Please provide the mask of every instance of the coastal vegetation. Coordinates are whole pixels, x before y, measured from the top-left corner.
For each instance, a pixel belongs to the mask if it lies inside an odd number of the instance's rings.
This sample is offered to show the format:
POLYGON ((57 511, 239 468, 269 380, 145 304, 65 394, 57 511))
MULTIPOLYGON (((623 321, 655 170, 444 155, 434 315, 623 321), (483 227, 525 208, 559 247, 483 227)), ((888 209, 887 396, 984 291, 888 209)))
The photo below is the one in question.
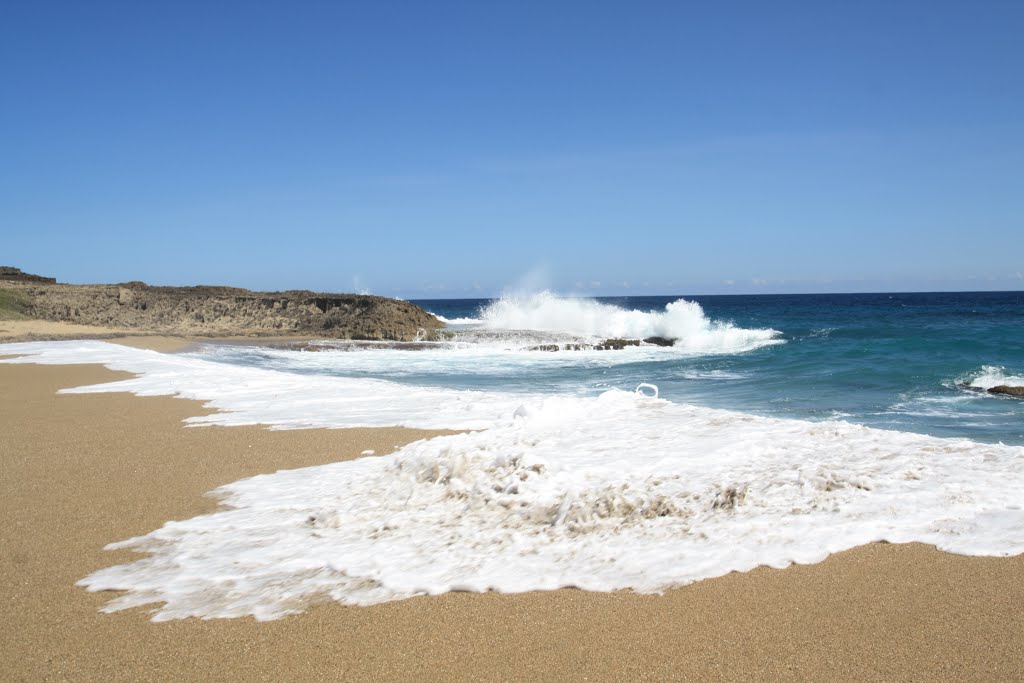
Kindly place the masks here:
POLYGON ((23 319, 27 317, 25 313, 28 303, 27 297, 21 292, 9 289, 0 288, 0 320, 14 320, 23 319))

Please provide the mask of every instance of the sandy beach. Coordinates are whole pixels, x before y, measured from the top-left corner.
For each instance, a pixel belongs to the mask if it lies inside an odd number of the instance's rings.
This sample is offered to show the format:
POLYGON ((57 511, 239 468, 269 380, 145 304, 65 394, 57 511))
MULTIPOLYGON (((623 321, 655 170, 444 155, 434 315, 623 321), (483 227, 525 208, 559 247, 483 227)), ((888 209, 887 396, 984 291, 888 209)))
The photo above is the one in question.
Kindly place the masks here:
MULTIPOLYGON (((150 622, 146 608, 104 615, 98 611, 111 595, 88 593, 74 583, 94 570, 132 559, 132 553, 103 551, 105 544, 151 531, 169 520, 187 518, 216 508, 206 491, 254 474, 354 458, 369 448, 381 455, 433 432, 399 429, 272 431, 256 427, 183 427, 182 419, 205 411, 198 402, 173 398, 141 398, 126 394, 57 395, 58 389, 118 379, 124 375, 94 366, 0 365, 0 504, 3 516, 0 561, 0 680, 70 680, 1024 680, 1024 558, 970 558, 941 553, 928 546, 875 544, 834 556, 820 564, 734 574, 655 595, 566 591, 512 595, 455 593, 358 608, 323 603, 301 615, 263 623, 250 619, 150 622)), ((129 342, 167 351, 182 347, 183 340, 138 337, 129 342)))
POLYGON ((124 337, 125 330, 101 326, 85 325, 56 321, 29 319, 0 319, 0 343, 19 341, 27 341, 57 339, 103 338, 118 338, 124 341, 131 338, 124 337))

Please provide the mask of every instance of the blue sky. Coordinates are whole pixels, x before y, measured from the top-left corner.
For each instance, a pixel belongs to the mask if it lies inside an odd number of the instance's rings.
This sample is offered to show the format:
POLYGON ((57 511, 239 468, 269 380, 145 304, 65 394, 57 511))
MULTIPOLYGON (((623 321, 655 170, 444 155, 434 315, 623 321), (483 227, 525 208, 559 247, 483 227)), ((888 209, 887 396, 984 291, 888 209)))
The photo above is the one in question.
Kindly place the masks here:
POLYGON ((483 296, 526 285, 583 295, 993 289, 1024 289, 1024 2, 702 2, 266 2, 86 3, 7 0, 0 8, 0 262, 74 283, 142 280, 155 284, 229 284, 260 289, 363 290, 409 298, 483 296))

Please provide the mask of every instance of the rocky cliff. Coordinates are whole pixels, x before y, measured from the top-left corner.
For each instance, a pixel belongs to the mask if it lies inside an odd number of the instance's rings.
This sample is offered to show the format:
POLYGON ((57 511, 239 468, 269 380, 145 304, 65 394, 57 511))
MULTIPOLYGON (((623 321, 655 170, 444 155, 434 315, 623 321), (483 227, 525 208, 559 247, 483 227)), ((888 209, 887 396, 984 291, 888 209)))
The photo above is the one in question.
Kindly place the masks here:
POLYGON ((18 268, 7 266, 0 266, 0 281, 16 281, 46 283, 55 283, 56 279, 25 273, 18 268))
POLYGON ((0 273, 0 290, 6 290, 22 302, 22 314, 31 318, 187 336, 310 336, 347 339, 408 341, 432 337, 444 324, 417 306, 404 301, 369 295, 323 294, 306 291, 259 292, 227 287, 157 287, 135 282, 112 285, 81 285, 47 284, 46 280, 7 279, 0 273))

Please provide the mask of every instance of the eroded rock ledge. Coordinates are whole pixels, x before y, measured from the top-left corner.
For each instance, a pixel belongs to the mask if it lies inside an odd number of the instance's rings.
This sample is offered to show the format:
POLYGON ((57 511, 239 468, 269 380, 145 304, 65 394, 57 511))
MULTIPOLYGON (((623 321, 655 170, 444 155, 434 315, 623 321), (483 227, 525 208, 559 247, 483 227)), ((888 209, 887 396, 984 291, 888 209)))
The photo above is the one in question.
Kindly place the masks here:
POLYGON ((965 390, 1002 396, 1006 396, 1024 399, 1024 386, 1004 385, 999 385, 988 388, 976 387, 968 383, 958 383, 958 387, 965 390))
POLYGON ((230 287, 156 287, 138 281, 115 285, 79 285, 51 284, 45 279, 0 278, 0 289, 11 290, 21 300, 25 316, 38 319, 187 336, 269 336, 304 335, 341 339, 409 341, 433 337, 444 325, 424 310, 405 301, 370 295, 326 294, 307 291, 259 292, 230 287))
POLYGON ((595 350, 601 351, 608 350, 621 350, 627 347, 644 345, 673 346, 674 340, 661 337, 649 337, 644 339, 632 339, 612 338, 593 344, 580 343, 558 344, 546 344, 529 347, 525 350, 532 351, 548 351, 553 352, 563 350, 572 351, 595 350))

